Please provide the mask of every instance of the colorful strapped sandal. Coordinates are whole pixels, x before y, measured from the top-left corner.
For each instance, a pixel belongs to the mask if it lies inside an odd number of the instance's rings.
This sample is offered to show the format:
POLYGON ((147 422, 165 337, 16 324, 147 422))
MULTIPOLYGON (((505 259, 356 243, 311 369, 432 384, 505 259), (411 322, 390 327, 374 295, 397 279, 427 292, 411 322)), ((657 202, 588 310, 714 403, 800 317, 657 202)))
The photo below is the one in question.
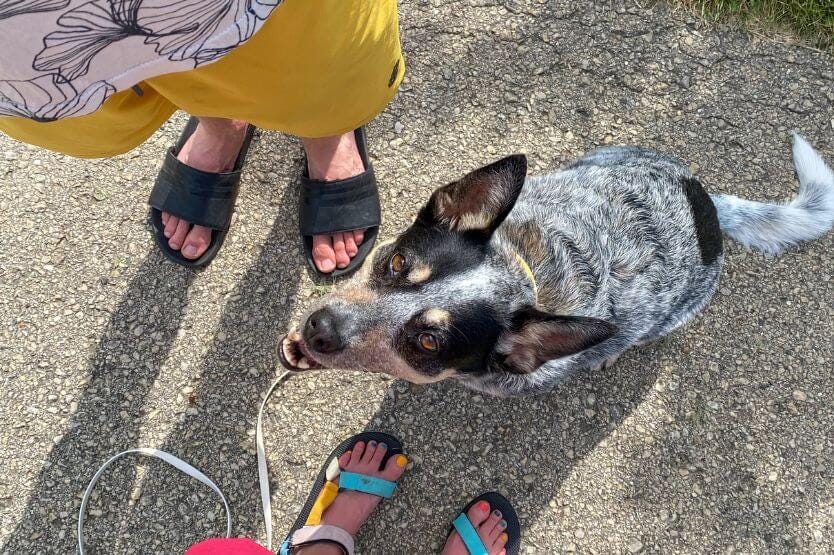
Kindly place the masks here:
POLYGON ((294 548, 319 542, 329 542, 340 546, 345 555, 354 555, 354 540, 350 533, 336 526, 320 524, 323 513, 335 499, 340 490, 351 490, 378 496, 384 498, 391 498, 396 488, 397 483, 371 476, 343 471, 340 468, 338 459, 345 453, 353 448, 358 442, 386 444, 387 450, 380 464, 380 468, 384 468, 390 456, 401 455, 403 451, 401 442, 391 435, 379 432, 363 432, 345 440, 337 446, 329 456, 314 483, 307 500, 302 508, 296 521, 287 535, 278 552, 282 555, 289 555, 293 553, 294 548))
POLYGON ((504 532, 507 536, 507 540, 504 546, 507 555, 517 555, 519 551, 521 535, 520 524, 517 514, 510 502, 503 496, 496 492, 485 492, 468 503, 452 523, 454 530, 458 533, 470 555, 488 555, 488 551, 475 528, 467 516, 469 509, 479 502, 485 501, 489 504, 490 510, 497 510, 501 512, 501 516, 507 525, 504 532))

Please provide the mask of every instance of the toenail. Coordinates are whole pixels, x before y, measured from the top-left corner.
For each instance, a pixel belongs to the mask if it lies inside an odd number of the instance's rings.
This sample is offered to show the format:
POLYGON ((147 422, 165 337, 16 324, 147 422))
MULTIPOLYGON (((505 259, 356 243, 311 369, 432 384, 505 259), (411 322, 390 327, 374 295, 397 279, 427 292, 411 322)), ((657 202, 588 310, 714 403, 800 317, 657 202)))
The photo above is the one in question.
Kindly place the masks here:
POLYGON ((170 238, 172 234, 168 230, 164 230, 164 235, 166 238, 170 238))
POLYGON ((505 533, 504 533, 500 535, 500 540, 505 543, 508 541, 508 535, 505 533))
POLYGON ((398 455, 395 460, 396 464, 402 468, 404 468, 407 464, 408 460, 406 456, 402 455, 398 455))
POLYGON ((383 442, 379 444, 379 448, 383 450, 386 450, 388 447, 386 443, 383 442))
POLYGON ((507 526, 507 522, 504 520, 503 520, 499 523, 499 527, 503 529, 505 529, 507 526))
POLYGON ((486 501, 482 501, 478 503, 477 507, 480 511, 484 512, 489 510, 489 505, 486 501))
POLYGON ((493 515, 498 518, 500 518, 502 515, 500 511, 499 510, 495 510, 494 512, 493 510, 493 515))
POLYGON ((368 446, 372 448, 375 447, 376 447, 377 443, 376 441, 372 440, 368 442, 368 446))
POLYGON ((183 250, 183 254, 187 256, 192 256, 196 255, 197 251, 196 247, 192 245, 187 245, 183 250))

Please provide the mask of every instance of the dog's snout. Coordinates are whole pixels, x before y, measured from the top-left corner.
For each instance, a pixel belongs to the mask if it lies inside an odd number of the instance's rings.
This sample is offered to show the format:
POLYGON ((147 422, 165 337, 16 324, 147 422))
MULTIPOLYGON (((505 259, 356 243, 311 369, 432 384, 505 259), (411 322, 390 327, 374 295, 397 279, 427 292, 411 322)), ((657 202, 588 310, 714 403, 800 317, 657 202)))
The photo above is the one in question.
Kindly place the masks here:
POLYGON ((333 353, 343 348, 342 339, 339 332, 336 316, 330 309, 325 307, 314 312, 307 320, 303 334, 305 344, 318 353, 333 353))

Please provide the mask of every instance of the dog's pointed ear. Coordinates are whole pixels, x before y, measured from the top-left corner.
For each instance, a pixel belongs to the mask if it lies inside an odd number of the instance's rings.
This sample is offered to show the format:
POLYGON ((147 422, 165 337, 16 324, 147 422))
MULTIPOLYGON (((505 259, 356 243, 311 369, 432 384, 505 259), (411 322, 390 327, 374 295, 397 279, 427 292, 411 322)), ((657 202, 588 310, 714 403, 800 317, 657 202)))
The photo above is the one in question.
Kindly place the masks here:
POLYGON ((525 180, 527 168, 526 156, 522 154, 509 156, 472 172, 461 179, 436 190, 420 213, 417 221, 427 226, 439 226, 461 232, 474 231, 490 236, 503 221, 512 209, 520 193, 525 180))
POLYGON ((581 316, 565 316, 549 314, 533 308, 524 308, 514 314, 509 329, 499 337, 493 358, 504 370, 521 374, 531 373, 544 363, 551 360, 575 354, 594 346, 613 336, 617 330, 617 326, 600 319, 581 316))

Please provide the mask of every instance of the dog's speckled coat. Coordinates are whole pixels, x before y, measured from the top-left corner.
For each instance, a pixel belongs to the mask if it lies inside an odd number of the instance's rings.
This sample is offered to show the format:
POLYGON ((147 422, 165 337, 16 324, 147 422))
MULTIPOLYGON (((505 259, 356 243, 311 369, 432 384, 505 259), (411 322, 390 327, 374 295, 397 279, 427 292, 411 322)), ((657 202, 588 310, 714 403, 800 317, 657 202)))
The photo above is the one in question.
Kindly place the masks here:
MULTIPOLYGON (((640 148, 610 148, 590 153, 561 172, 528 179, 512 212, 493 238, 498 251, 518 251, 532 267, 539 287, 539 308, 549 313, 593 316, 614 324, 618 330, 612 337, 576 355, 547 362, 530 374, 486 374, 473 385, 503 395, 547 390, 575 369, 595 367, 614 358, 630 346, 655 340, 684 323, 707 304, 717 287, 723 261, 720 236, 706 259, 699 244, 692 206, 684 191, 686 185, 700 186, 685 166, 674 159, 640 148), (516 231, 535 228, 543 245, 532 248, 531 238, 516 231)), ((704 223, 715 228, 701 231, 702 236, 720 229, 713 205, 704 194, 698 207, 713 215, 704 223)), ((507 291, 518 305, 534 302, 529 289, 507 291)), ((513 263, 501 254, 492 262, 499 266, 513 263)))
POLYGON ((799 195, 789 204, 765 204, 729 196, 710 197, 685 165, 674 158, 638 147, 614 147, 593 151, 557 173, 525 179, 526 163, 522 156, 508 157, 435 191, 415 223, 395 240, 377 248, 358 278, 317 303, 304 318, 304 339, 296 339, 302 352, 326 367, 379 371, 422 384, 452 378, 472 388, 498 395, 522 395, 548 391, 573 372, 609 364, 630 347, 655 340, 687 322, 708 304, 717 287, 723 266, 722 230, 747 246, 772 253, 822 235, 834 224, 834 174, 804 139, 794 137, 794 161, 800 183, 799 195), (402 272, 392 270, 392 260, 402 252, 402 272), (427 333, 432 336, 427 348, 421 343, 427 333))

